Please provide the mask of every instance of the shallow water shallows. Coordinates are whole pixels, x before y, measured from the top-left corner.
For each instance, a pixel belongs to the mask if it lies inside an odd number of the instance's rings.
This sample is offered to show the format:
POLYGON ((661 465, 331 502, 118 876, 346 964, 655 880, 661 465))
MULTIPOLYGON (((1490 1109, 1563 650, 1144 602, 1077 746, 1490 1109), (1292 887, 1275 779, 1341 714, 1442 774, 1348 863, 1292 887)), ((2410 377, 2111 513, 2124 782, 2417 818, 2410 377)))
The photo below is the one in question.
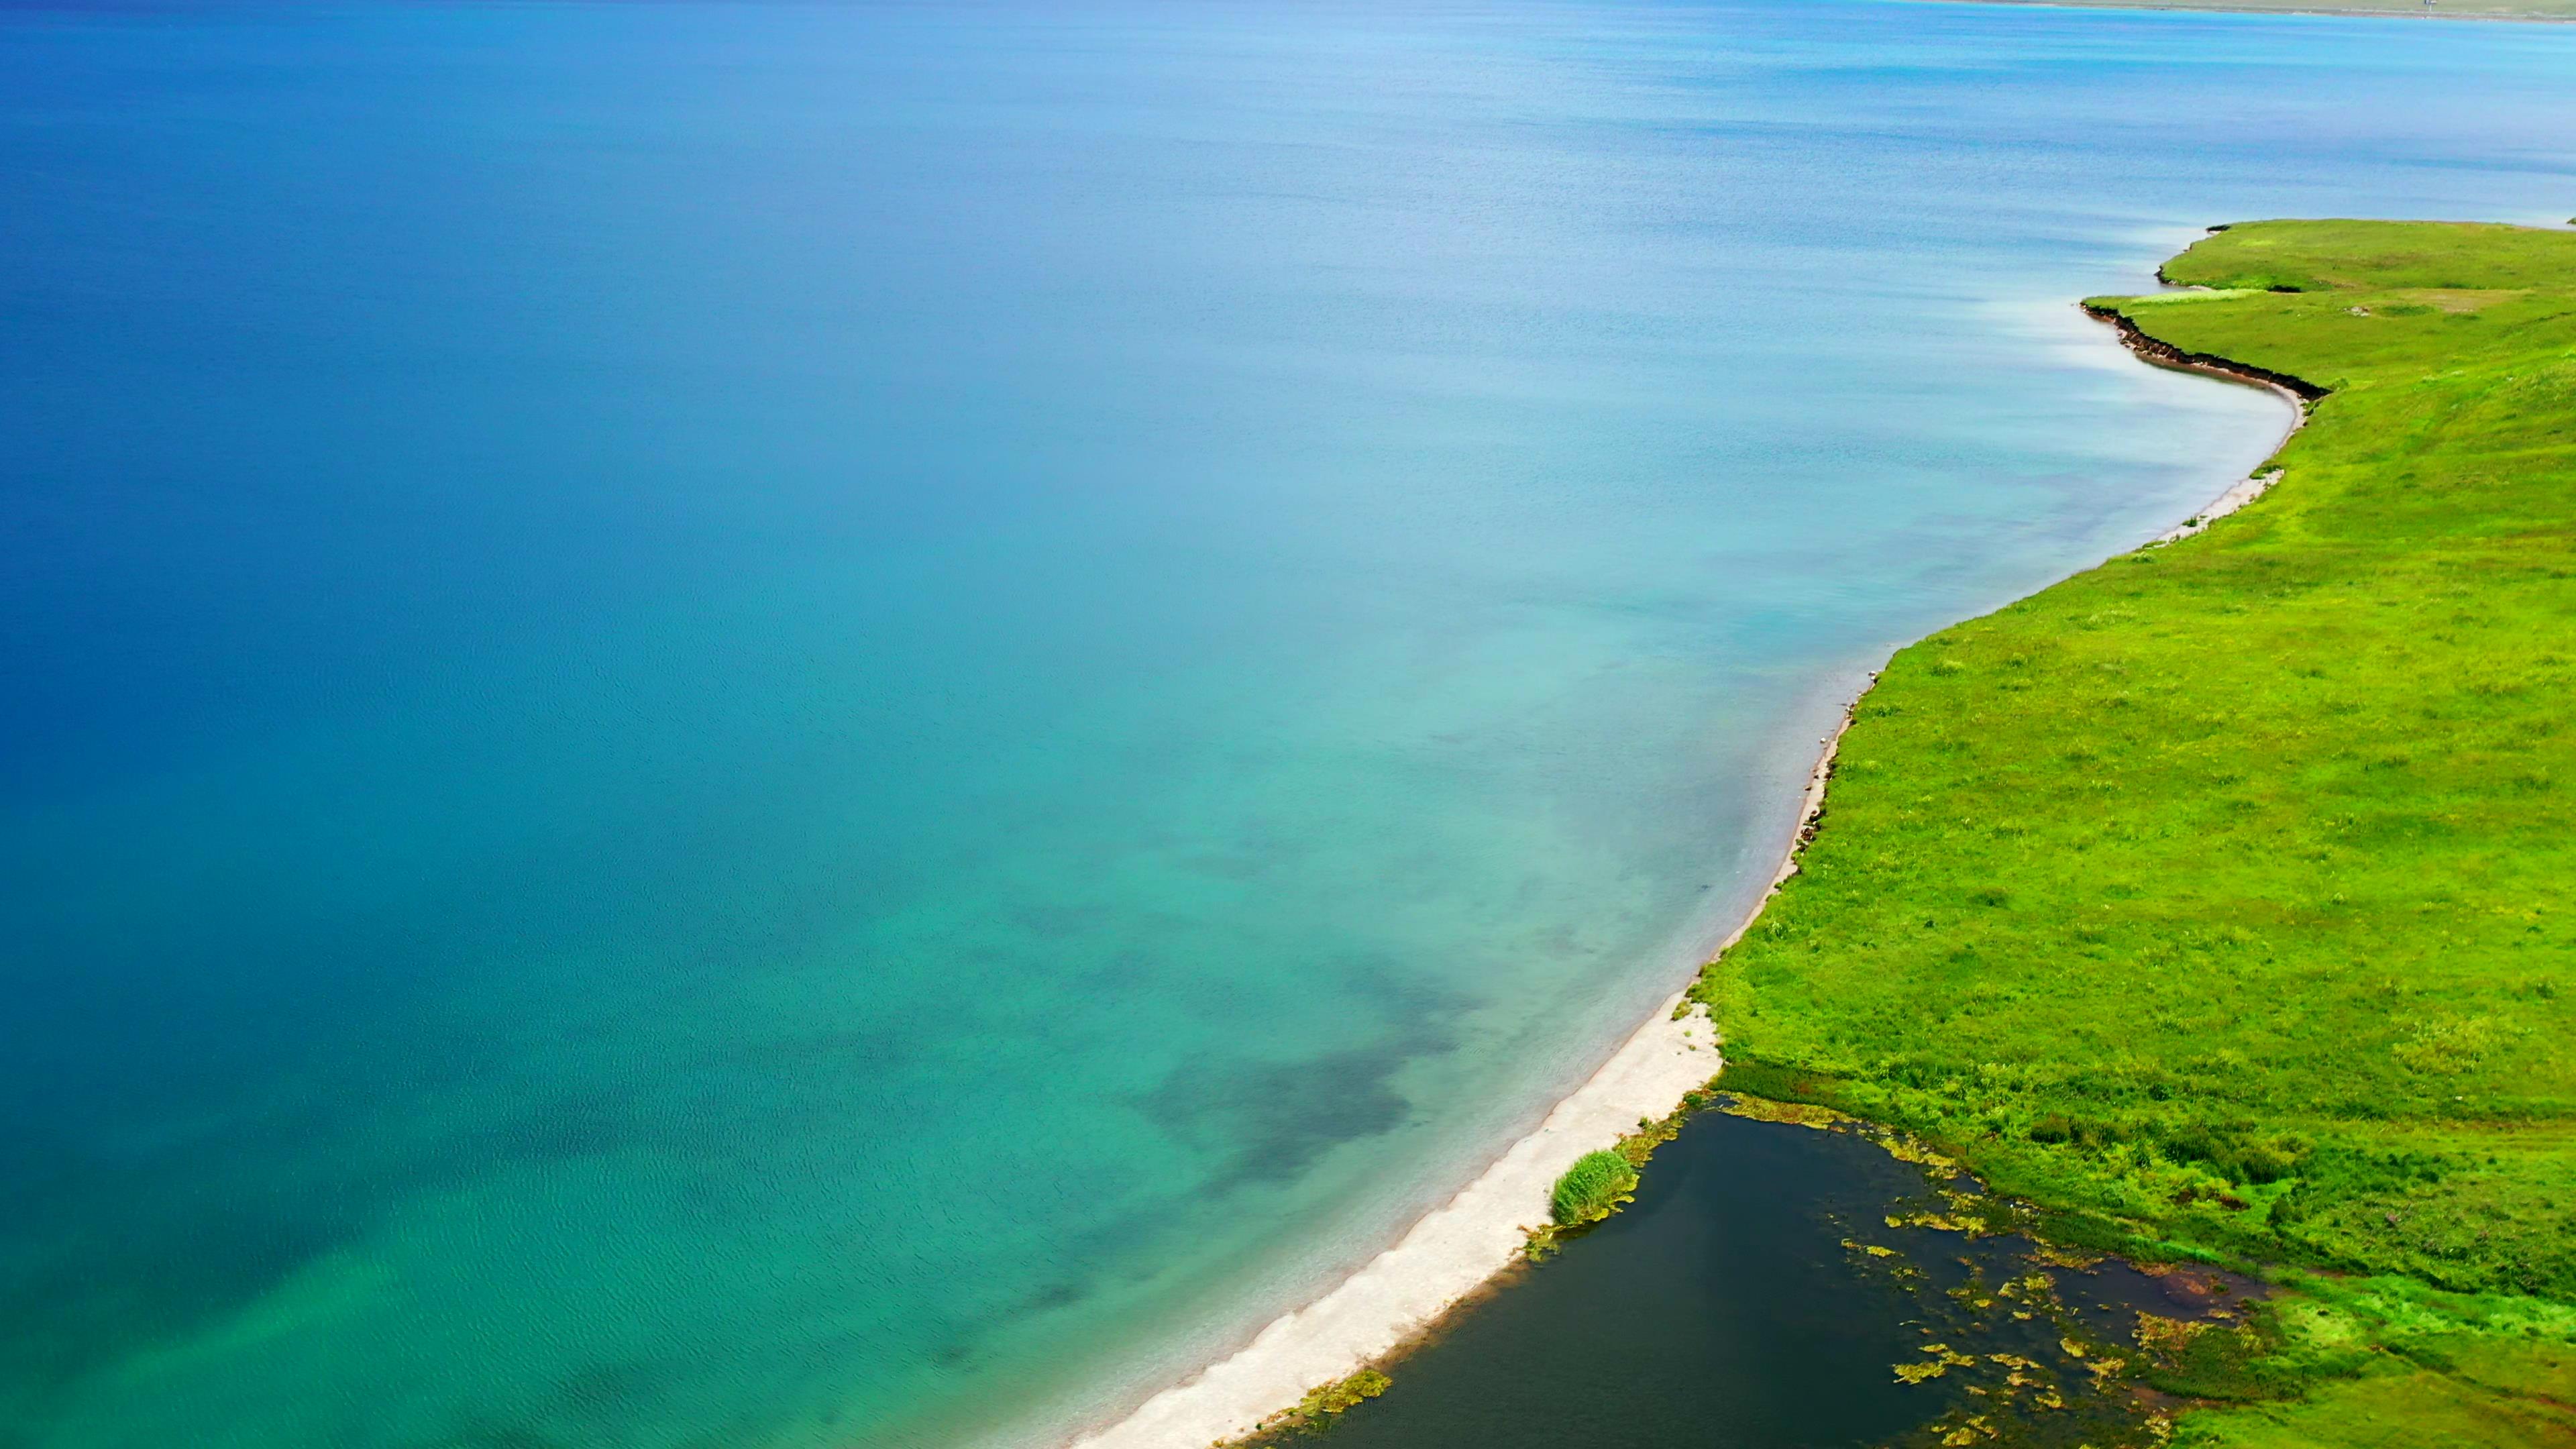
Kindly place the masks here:
POLYGON ((1017 1436, 1112 1411, 1370 1252, 1583 1074, 1766 876, 1821 722, 1883 649, 2156 533, 2244 472, 2280 427, 2271 398, 2135 366, 2070 301, 2129 288, 2199 224, 2255 213, 2566 215, 2574 35, 2547 28, 1889 5, 1080 4, 10 7, 0 26, 0 971, 0 1443, 15 1449, 951 1444, 1017 1436))

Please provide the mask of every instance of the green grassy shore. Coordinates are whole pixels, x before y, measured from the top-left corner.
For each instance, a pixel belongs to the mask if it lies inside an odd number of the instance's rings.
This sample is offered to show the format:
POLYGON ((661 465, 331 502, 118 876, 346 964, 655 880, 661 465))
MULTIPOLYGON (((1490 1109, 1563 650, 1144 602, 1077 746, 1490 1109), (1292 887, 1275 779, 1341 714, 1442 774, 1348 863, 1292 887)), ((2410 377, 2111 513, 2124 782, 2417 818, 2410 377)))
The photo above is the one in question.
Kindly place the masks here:
POLYGON ((1900 652, 1858 710, 1804 868, 1698 986, 1727 1035, 1727 1089, 1834 1108, 1908 1131, 1968 1165, 2041 1237, 2147 1259, 2225 1262, 2282 1283, 2283 1296, 2146 1379, 2179 1443, 2241 1445, 2576 1445, 2576 234, 2480 225, 2267 221, 2217 232, 2167 265, 2167 280, 2213 289, 2087 304, 2185 352, 2226 358, 2323 387, 2270 492, 2200 535, 2130 555, 1900 652))

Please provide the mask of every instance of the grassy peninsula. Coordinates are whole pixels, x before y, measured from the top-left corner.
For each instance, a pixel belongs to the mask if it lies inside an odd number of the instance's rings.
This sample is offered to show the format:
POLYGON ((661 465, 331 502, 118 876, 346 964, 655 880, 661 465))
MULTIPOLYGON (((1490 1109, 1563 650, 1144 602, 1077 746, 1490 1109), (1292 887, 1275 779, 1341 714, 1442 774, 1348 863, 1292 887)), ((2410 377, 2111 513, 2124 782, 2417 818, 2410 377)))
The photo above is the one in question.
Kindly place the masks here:
POLYGON ((2043 1237, 2153 1259, 2223 1261, 2269 1276, 2288 1291, 2170 1382, 2179 1442, 2254 1445, 2576 1444, 2576 234, 2480 225, 2267 221, 2216 232, 2167 265, 2166 280, 2208 289, 2088 304, 2185 353, 2228 359, 2323 388, 2268 494, 2195 536, 2130 555, 1900 652, 1859 708, 1803 870, 1697 987, 1726 1033, 1729 1090, 1838 1109, 1909 1131, 1970 1166, 2043 1237))

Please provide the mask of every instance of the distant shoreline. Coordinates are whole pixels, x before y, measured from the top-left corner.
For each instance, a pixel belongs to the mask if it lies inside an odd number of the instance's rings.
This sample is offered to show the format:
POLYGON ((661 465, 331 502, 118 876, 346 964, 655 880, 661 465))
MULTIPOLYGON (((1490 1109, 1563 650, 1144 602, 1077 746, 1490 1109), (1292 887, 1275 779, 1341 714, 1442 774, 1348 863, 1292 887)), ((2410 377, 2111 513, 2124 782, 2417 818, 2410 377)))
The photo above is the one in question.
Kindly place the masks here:
POLYGON ((2464 9, 2446 5, 2392 3, 2380 5, 2323 5, 2308 3, 2260 4, 2242 0, 1929 0, 1933 3, 2097 10, 2169 11, 2350 18, 2394 18, 2435 20, 2469 20, 2563 24, 2576 21, 2576 0, 2563 0, 2546 10, 2515 8, 2464 9))

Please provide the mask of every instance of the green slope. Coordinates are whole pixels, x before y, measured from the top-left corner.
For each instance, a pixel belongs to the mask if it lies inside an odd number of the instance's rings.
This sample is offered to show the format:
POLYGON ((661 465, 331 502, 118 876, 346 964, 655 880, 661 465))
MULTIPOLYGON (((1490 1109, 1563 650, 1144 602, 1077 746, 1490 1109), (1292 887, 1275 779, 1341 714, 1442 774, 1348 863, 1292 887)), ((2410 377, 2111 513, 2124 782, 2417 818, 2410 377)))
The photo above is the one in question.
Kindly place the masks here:
POLYGON ((2280 456, 2278 486, 2201 536, 2129 556, 1899 653, 1858 712, 1805 868, 1699 986, 1728 1036, 1729 1088, 1837 1107, 1908 1129, 1954 1152, 2060 1239, 2311 1271, 2219 1393, 2266 1401, 2182 1416, 2185 1437, 2252 1444, 2576 1443, 2576 1077, 2576 234, 2488 226, 2271 221, 2216 233, 2168 265, 2168 279, 2220 290, 2096 302, 2162 342, 2296 376, 2331 390, 2280 456))

